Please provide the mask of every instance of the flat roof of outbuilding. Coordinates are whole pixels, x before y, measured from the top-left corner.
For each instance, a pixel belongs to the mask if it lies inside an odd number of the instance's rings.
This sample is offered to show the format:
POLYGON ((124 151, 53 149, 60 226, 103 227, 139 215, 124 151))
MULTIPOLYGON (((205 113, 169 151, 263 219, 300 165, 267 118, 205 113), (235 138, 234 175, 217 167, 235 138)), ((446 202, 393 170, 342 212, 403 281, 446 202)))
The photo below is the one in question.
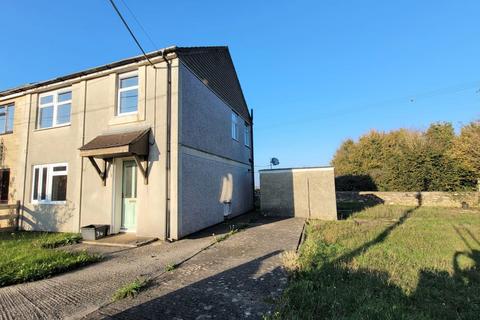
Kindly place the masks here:
POLYGON ((332 170, 335 168, 332 166, 319 166, 315 167, 299 167, 285 168, 269 169, 265 169, 259 170, 259 173, 273 173, 285 171, 299 171, 318 170, 320 171, 325 170, 332 170))

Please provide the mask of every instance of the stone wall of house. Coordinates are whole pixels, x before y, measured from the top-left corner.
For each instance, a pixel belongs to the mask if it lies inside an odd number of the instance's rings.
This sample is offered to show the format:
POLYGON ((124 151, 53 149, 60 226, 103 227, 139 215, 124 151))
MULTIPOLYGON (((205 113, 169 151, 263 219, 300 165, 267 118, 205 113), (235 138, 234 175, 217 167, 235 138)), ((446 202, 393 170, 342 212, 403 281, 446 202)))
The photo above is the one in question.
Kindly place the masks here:
POLYGON ((439 207, 465 208, 480 207, 480 192, 387 192, 365 191, 360 192, 350 191, 340 191, 336 193, 337 203, 354 202, 368 204, 379 204, 415 206, 421 204, 422 206, 439 207))

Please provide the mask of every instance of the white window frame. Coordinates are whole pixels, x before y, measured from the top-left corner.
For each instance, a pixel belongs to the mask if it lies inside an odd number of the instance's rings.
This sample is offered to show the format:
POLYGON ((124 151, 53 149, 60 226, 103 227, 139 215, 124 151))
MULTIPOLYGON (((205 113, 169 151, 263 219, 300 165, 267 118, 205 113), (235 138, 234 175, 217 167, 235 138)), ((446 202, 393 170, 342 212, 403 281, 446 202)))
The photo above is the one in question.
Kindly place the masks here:
POLYGON ((13 133, 14 119, 11 120, 13 121, 11 124, 11 130, 8 130, 9 116, 9 112, 10 108, 13 108, 13 115, 15 111, 15 103, 6 103, 8 104, 0 105, 0 108, 2 108, 5 110, 0 112, 1 115, 3 113, 5 116, 5 127, 4 125, 5 131, 1 132, 0 130, 0 135, 13 133))
POLYGON ((238 128, 239 116, 234 112, 232 112, 231 117, 231 135, 233 140, 239 141, 239 132, 238 128))
POLYGON ((121 73, 123 74, 118 74, 117 85, 117 106, 116 115, 119 116, 124 116, 136 114, 138 113, 139 103, 138 99, 139 93, 139 87, 138 83, 139 79, 138 75, 138 71, 130 71, 132 72, 121 73), (137 92, 137 111, 127 112, 120 113, 121 107, 121 101, 120 96, 122 92, 131 90, 136 88, 137 92), (121 79, 130 78, 134 76, 138 77, 137 78, 137 85, 124 88, 120 88, 121 79))
POLYGON ((250 125, 246 123, 244 125, 244 143, 246 147, 250 147, 251 142, 250 137, 251 134, 249 133, 251 132, 250 125))
POLYGON ((54 164, 49 164, 37 165, 33 166, 32 175, 31 201, 32 204, 65 204, 67 200, 53 201, 51 200, 52 192, 52 181, 54 176, 65 175, 67 176, 67 185, 68 183, 68 163, 56 163, 54 164), (35 177, 35 169, 39 169, 39 176, 37 188, 37 199, 34 199, 35 177), (40 199, 41 197, 41 188, 43 181, 46 178, 46 196, 44 200, 40 199), (53 169, 56 167, 60 167, 65 166, 67 170, 61 171, 54 171, 53 169), (47 167, 47 173, 45 178, 43 174, 43 169, 47 167))
POLYGON ((67 126, 71 125, 72 103, 72 99, 60 102, 58 102, 58 96, 63 93, 70 92, 73 97, 73 91, 71 87, 67 87, 69 88, 64 88, 39 94, 38 101, 37 129, 41 130, 44 129, 67 126), (71 107, 70 112, 70 121, 67 123, 57 124, 57 119, 58 107, 69 103, 71 107), (48 127, 44 127, 42 128, 40 123, 41 117, 41 112, 40 112, 42 108, 50 107, 51 105, 53 108, 53 113, 52 126, 48 127), (41 104, 41 98, 47 96, 53 96, 52 103, 41 104))

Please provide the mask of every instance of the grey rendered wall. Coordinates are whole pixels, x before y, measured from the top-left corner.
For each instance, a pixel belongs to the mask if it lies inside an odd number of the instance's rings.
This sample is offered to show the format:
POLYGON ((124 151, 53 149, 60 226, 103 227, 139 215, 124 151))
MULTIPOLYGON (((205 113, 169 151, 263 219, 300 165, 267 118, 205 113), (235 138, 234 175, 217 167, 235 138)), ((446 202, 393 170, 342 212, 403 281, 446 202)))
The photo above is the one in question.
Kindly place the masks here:
POLYGON ((239 141, 236 141, 231 138, 231 117, 232 109, 222 100, 198 79, 188 68, 181 64, 180 70, 181 76, 181 102, 182 106, 181 113, 182 118, 181 137, 181 143, 182 145, 194 148, 243 163, 250 164, 251 156, 251 149, 244 146, 244 123, 240 121, 239 141))
POLYGON ((235 216, 247 212, 253 208, 253 197, 251 167, 251 149, 244 145, 242 122, 240 128, 240 141, 236 141, 231 138, 231 108, 198 79, 194 74, 181 64, 180 69, 180 106, 181 111, 180 146, 179 162, 181 163, 179 174, 179 237, 184 236, 224 220, 224 201, 231 201, 231 215, 235 216))
POLYGON ((181 219, 179 227, 181 237, 209 226, 224 221, 224 206, 223 201, 231 201, 232 216, 247 212, 251 210, 253 205, 252 198, 251 179, 251 175, 248 167, 244 167, 215 160, 188 154, 186 151, 182 155, 182 196, 181 219))
POLYGON ((260 178, 261 208, 266 214, 280 216, 290 216, 306 218, 332 220, 337 219, 336 203, 334 179, 334 172, 333 168, 312 168, 310 169, 272 170, 260 171, 260 178))

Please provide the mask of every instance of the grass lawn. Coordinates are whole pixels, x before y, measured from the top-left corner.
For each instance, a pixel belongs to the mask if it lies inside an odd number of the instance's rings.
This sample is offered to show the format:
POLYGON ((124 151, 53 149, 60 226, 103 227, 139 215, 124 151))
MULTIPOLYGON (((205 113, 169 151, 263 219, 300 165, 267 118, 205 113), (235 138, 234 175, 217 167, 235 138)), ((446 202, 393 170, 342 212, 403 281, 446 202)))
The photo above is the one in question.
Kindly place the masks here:
POLYGON ((73 243, 78 242, 80 237, 74 234, 58 233, 26 232, 17 232, 13 233, 8 232, 4 233, 0 233, 0 287, 23 282, 32 281, 44 278, 82 266, 99 260, 99 256, 91 255, 85 252, 68 252, 54 248, 73 243))
POLYGON ((415 208, 379 205, 354 214, 346 220, 331 222, 311 222, 307 229, 307 238, 300 250, 300 256, 284 255, 285 265, 293 270, 288 288, 280 300, 276 318, 285 319, 480 319, 480 211, 438 208, 415 208))

